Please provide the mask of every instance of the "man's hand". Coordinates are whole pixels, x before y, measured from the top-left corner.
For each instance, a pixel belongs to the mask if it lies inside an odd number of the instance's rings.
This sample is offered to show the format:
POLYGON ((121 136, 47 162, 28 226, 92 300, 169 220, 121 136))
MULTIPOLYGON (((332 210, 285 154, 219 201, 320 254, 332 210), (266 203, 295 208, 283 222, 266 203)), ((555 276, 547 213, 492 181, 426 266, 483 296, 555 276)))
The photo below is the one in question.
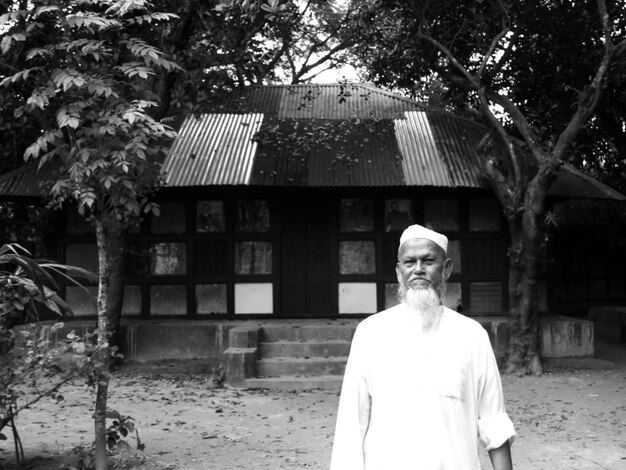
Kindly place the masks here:
POLYGON ((497 448, 488 451, 492 466, 494 470, 513 470, 512 461, 509 442, 508 443, 508 439, 503 445, 497 448))

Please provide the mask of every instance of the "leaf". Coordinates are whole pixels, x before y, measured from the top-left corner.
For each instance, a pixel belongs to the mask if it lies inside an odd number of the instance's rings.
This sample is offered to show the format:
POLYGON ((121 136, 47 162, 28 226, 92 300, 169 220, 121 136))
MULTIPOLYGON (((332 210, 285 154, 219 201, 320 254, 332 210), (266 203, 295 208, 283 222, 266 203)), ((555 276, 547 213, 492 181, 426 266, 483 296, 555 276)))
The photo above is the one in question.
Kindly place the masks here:
POLYGON ((129 24, 141 24, 145 23, 149 24, 153 22, 162 21, 168 21, 173 20, 179 18, 179 16, 172 13, 157 12, 145 15, 141 15, 130 18, 126 20, 129 24))
POLYGON ((11 11, 11 12, 0 15, 0 27, 2 27, 6 25, 6 23, 17 20, 23 17, 27 17, 28 11, 26 10, 17 10, 15 11, 11 11))
POLYGON ((33 48, 28 51, 26 55, 26 60, 30 60, 36 57, 40 57, 44 58, 52 56, 52 52, 45 48, 40 47, 36 48, 33 48))
POLYGON ((40 6, 35 9, 33 16, 38 16, 44 13, 54 11, 60 11, 60 7, 57 5, 47 5, 43 6, 40 6))
POLYGON ((46 299, 42 302, 46 307, 58 315, 62 315, 61 311, 55 302, 50 299, 46 299))
POLYGON ((69 127, 75 129, 79 127, 80 123, 79 117, 77 113, 73 113, 68 110, 64 105, 57 111, 57 123, 60 128, 69 127))
POLYGON ((26 35, 22 33, 16 33, 14 34, 5 36, 0 43, 0 49, 5 55, 9 51, 14 42, 22 42, 26 41, 26 35))
POLYGON ((0 433, 0 440, 7 440, 6 434, 5 436, 3 433, 2 433, 0 433))
POLYGON ((158 61, 163 53, 160 50, 139 39, 134 38, 127 41, 123 41, 121 44, 125 45, 129 50, 132 54, 141 57, 145 59, 151 59, 154 61, 158 61))
POLYGON ((36 70, 40 70, 40 67, 36 67, 24 70, 23 70, 5 78, 0 82, 0 86, 4 86, 10 83, 15 83, 19 81, 26 81, 31 73, 36 70))
POLYGON ((66 18, 67 23, 71 26, 82 28, 88 28, 95 27, 95 29, 103 29, 121 26, 121 23, 118 21, 91 14, 79 13, 75 14, 69 15, 66 18))
POLYGON ((37 158, 40 153, 48 150, 49 145, 54 144, 61 135, 62 130, 55 130, 53 131, 48 131, 43 134, 37 139, 35 143, 31 144, 25 152, 24 156, 27 161, 30 158, 37 158))
POLYGON ((150 75, 154 75, 154 71, 149 67, 144 66, 136 62, 125 64, 115 68, 120 71, 125 75, 130 78, 137 76, 145 79, 149 77, 150 75))
POLYGON ((66 69, 62 70, 56 70, 53 74, 51 78, 55 85, 63 89, 63 91, 67 91, 69 89, 73 86, 75 86, 79 88, 85 85, 86 81, 82 74, 72 69, 66 69))

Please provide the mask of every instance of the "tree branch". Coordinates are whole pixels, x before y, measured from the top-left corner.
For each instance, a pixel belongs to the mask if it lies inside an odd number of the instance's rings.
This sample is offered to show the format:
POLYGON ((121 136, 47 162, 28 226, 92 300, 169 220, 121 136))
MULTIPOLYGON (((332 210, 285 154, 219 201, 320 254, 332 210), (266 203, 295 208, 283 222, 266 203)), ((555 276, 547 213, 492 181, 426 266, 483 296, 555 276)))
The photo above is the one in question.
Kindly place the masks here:
POLYGON ((510 191, 512 186, 512 197, 514 206, 518 207, 523 199, 523 194, 526 185, 522 177, 522 172, 514 145, 508 133, 504 128, 501 122, 497 119, 489 106, 489 100, 486 95, 486 90, 483 88, 478 91, 482 110, 484 115, 488 118, 492 126, 496 131, 506 146, 506 150, 513 170, 513 181, 509 181, 508 190, 510 191))
POLYGON ((508 41, 507 40, 506 46, 503 50, 503 53, 497 63, 496 62, 491 70, 492 77, 499 73, 503 66, 503 65, 507 63, 510 56, 513 50, 513 47, 520 33, 516 30, 513 30, 513 33, 508 41))
POLYGON ((452 54, 449 49, 439 42, 430 36, 422 33, 417 33, 416 36, 432 44, 433 45, 448 58, 455 68, 460 71, 467 81, 469 81, 473 89, 478 90, 480 86, 477 80, 470 73, 452 54))
POLYGON ((344 50, 354 43, 352 40, 346 40, 332 48, 324 55, 310 65, 303 65, 297 74, 298 78, 302 77, 305 74, 317 67, 325 63, 334 57, 333 55, 342 50, 344 50))
POLYGON ((601 61, 589 86, 580 94, 577 107, 574 114, 564 130, 559 136, 553 150, 553 154, 556 158, 563 159, 566 151, 590 117, 599 103, 605 84, 610 65, 615 51, 615 46, 612 40, 612 30, 609 16, 606 7, 605 0, 597 0, 598 9, 602 25, 604 40, 604 51, 601 61))
POLYGON ((494 52, 499 43, 510 31, 508 27, 507 27, 501 31, 495 36, 486 52, 483 57, 482 61, 477 74, 478 80, 482 77, 490 57, 494 52))

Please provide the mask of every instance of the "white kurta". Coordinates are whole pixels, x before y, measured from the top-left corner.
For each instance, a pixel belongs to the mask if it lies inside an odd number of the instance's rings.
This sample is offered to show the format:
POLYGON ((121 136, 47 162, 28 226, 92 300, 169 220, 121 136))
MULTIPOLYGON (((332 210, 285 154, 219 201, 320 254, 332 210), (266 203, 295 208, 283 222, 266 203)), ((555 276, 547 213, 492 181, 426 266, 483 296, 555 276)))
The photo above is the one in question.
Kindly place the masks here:
POLYGON ((443 312, 439 324, 426 334, 422 332, 416 313, 402 304, 365 319, 358 326, 353 339, 344 378, 339 405, 330 470, 464 470, 481 468, 478 455, 479 439, 487 451, 496 448, 515 436, 514 427, 505 410, 499 373, 487 333, 479 323, 447 308, 443 312))

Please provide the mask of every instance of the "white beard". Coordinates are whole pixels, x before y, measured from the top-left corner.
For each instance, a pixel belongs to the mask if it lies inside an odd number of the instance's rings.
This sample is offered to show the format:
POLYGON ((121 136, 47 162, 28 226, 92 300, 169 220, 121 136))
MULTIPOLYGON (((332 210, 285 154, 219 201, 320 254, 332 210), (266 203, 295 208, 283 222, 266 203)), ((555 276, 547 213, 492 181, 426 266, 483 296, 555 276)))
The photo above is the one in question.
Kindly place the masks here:
POLYGON ((430 331, 438 321, 443 311, 443 307, 440 293, 431 286, 414 288, 410 288, 400 285, 398 289, 398 296, 400 301, 404 303, 418 314, 422 324, 423 331, 430 331))

